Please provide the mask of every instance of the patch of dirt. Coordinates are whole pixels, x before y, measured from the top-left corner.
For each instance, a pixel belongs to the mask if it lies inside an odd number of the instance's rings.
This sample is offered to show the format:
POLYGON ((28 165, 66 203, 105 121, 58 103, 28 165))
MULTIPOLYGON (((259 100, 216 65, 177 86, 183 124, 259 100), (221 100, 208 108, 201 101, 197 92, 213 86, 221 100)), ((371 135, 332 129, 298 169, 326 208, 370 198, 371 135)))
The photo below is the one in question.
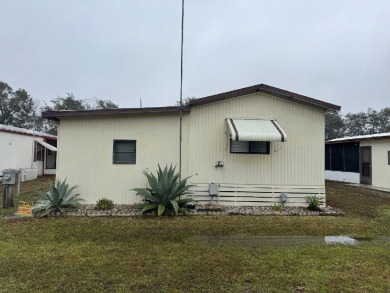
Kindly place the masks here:
POLYGON ((350 186, 343 182, 331 181, 326 180, 326 196, 327 204, 337 209, 341 210, 346 214, 347 214, 372 218, 376 216, 379 208, 385 206, 390 206, 390 194, 386 192, 358 187, 350 186))

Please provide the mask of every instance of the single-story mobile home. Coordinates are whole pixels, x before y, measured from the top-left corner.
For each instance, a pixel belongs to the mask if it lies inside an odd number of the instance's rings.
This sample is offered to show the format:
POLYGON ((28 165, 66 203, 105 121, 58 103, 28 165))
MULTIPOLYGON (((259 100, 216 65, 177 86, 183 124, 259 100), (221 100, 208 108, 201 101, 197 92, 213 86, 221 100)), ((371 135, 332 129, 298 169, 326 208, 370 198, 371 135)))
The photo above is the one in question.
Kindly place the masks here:
POLYGON ((325 170, 326 179, 371 185, 386 188, 390 188, 390 133, 375 134, 340 138, 327 141, 325 148, 325 170))
POLYGON ((324 174, 324 112, 329 109, 340 110, 339 106, 263 84, 260 84, 189 101, 189 106, 95 110, 43 112, 42 117, 59 122, 58 142, 57 177, 68 181, 72 185, 79 185, 78 191, 88 203, 95 203, 99 198, 108 197, 116 203, 136 203, 144 199, 131 190, 137 187, 146 187, 147 181, 141 171, 155 172, 158 165, 176 165, 178 171, 181 160, 182 177, 190 176, 189 183, 195 185, 192 189, 194 198, 201 203, 218 202, 225 205, 268 206, 281 202, 281 194, 287 197, 287 206, 305 206, 305 197, 312 194, 325 199, 324 174), (210 196, 209 185, 218 187, 217 196, 210 196), (182 142, 180 147, 180 110, 182 114, 182 142))
POLYGON ((56 146, 57 142, 57 137, 46 133, 38 132, 32 130, 5 125, 0 125, 0 173, 1 175, 4 169, 25 169, 36 170, 37 175, 48 174, 55 174, 56 166, 56 160, 57 150, 56 146))

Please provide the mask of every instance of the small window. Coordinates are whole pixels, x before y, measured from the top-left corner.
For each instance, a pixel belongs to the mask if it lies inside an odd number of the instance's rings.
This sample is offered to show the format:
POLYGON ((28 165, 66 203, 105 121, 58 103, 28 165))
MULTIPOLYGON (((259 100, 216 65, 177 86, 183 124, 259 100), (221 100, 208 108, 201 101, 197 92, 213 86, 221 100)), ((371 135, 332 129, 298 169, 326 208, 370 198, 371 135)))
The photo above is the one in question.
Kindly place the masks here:
POLYGON ((230 152, 233 153, 257 154, 269 154, 270 152, 270 142, 260 141, 236 141, 230 140, 230 152))
POLYGON ((136 162, 136 141, 134 140, 114 140, 113 145, 113 164, 135 164, 136 162))
POLYGON ((35 161, 43 161, 43 154, 44 149, 42 145, 36 142, 36 148, 35 161))
POLYGON ((388 165, 390 165, 390 151, 388 151, 388 165))

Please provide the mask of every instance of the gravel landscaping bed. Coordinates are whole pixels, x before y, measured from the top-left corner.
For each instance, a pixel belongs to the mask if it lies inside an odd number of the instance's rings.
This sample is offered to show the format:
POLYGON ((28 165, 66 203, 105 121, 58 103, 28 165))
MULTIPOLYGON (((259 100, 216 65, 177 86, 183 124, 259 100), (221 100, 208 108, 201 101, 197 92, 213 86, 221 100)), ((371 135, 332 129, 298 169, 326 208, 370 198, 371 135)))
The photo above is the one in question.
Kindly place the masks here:
MULTIPOLYGON (((260 216, 264 215, 305 216, 309 215, 312 216, 337 216, 344 215, 344 213, 329 206, 323 208, 319 211, 311 211, 304 207, 285 207, 280 209, 276 209, 273 207, 251 207, 233 206, 211 205, 197 205, 196 208, 189 211, 188 215, 256 215, 260 216)), ((142 212, 137 207, 137 205, 115 205, 113 209, 104 211, 95 209, 95 205, 93 204, 81 205, 77 211, 69 212, 66 215, 75 216, 104 217, 105 216, 141 216, 142 212)), ((150 216, 155 214, 146 214, 150 216)))

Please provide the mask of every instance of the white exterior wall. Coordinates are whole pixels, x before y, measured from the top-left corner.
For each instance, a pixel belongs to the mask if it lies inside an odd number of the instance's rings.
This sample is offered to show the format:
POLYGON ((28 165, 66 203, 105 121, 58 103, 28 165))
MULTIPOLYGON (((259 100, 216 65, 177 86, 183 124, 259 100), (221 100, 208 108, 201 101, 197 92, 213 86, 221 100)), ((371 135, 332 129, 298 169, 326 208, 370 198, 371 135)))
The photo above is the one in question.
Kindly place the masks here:
POLYGON ((324 185, 324 112, 261 93, 227 100, 201 106, 193 107, 189 116, 190 120, 189 174, 199 174, 193 177, 193 181, 199 183, 209 183, 213 182, 251 184, 286 185, 304 185, 315 186, 324 185), (271 155, 253 154, 230 154, 228 130, 225 119, 229 117, 275 118, 287 134, 287 142, 271 142, 271 155), (226 165, 222 168, 215 168, 215 162, 223 160, 226 165))
MULTIPOLYGON (((0 175, 4 171, 2 170, 7 169, 32 168, 31 167, 33 156, 33 148, 34 144, 32 136, 7 132, 0 132, 0 175)), ((41 140, 43 138, 36 138, 41 140)))
POLYGON ((63 180, 67 177, 67 182, 71 185, 80 185, 76 190, 87 203, 95 203, 99 199, 105 197, 112 199, 116 203, 135 203, 143 199, 130 189, 138 187, 147 187, 146 178, 142 172, 146 170, 155 172, 159 163, 163 167, 167 164, 179 165, 179 114, 174 115, 138 115, 113 117, 69 119, 61 119, 58 136, 57 171, 57 178, 63 180), (113 142, 117 139, 136 140, 136 164, 113 164, 113 142))
POLYGON ((379 140, 366 140, 360 142, 360 147, 367 146, 371 146, 372 158, 372 185, 374 186, 381 187, 390 188, 390 165, 388 165, 388 151, 390 151, 390 139, 383 139, 379 140))
POLYGON ((325 200, 324 177, 324 112, 279 98, 261 93, 257 93, 249 95, 194 107, 192 107, 189 117, 189 162, 188 169, 190 175, 196 174, 190 180, 200 195, 197 199, 209 200, 207 189, 209 183, 220 183, 220 196, 224 198, 224 204, 233 204, 237 201, 248 201, 242 205, 271 205, 279 202, 280 192, 287 192, 291 198, 289 205, 306 205, 305 200, 306 195, 315 194, 325 200), (275 118, 287 134, 287 142, 271 142, 271 150, 269 155, 259 154, 230 154, 229 133, 225 119, 235 117, 275 118), (224 167, 215 167, 216 161, 224 161, 224 167), (253 197, 264 197, 259 201, 255 204, 253 197))
MULTIPOLYGON (((290 196, 297 198, 289 205, 305 205, 305 197, 310 194, 317 194, 320 198, 325 198, 324 179, 324 112, 261 93, 251 95, 199 106, 192 107, 190 114, 184 114, 183 124, 182 177, 192 176, 188 182, 197 185, 193 188, 196 196, 209 200, 207 190, 208 184, 213 182, 221 184, 221 194, 231 196, 232 192, 244 197, 243 201, 249 201, 247 197, 265 198, 262 202, 252 205, 270 205, 279 201, 280 192, 290 192, 290 196), (271 142, 271 155, 249 154, 230 154, 226 117, 243 117, 276 118, 288 135, 287 143, 271 142), (224 161, 224 168, 215 168, 216 161, 224 161)), ((94 203, 102 197, 108 197, 116 203, 137 203, 143 198, 136 195, 132 188, 147 186, 146 178, 141 172, 145 170, 155 171, 158 165, 179 164, 179 114, 166 114, 93 117, 61 118, 58 140, 57 171, 57 179, 66 179, 72 185, 79 185, 77 192, 89 203, 94 203), (136 164, 112 164, 114 139, 136 140, 136 164)))
POLYGON ((344 182, 355 183, 359 184, 360 182, 360 175, 359 173, 351 172, 335 171, 325 170, 325 179, 327 180, 331 180, 344 182))

